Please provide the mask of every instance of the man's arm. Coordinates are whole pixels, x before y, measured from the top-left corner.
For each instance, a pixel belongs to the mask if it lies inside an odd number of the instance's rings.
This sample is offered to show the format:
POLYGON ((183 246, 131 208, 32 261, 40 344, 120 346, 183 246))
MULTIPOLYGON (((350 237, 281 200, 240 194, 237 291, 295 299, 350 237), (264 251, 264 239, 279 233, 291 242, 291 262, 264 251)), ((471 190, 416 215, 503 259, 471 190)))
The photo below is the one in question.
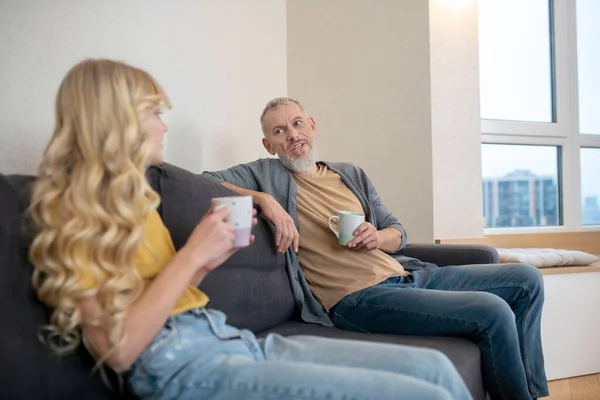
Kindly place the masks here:
POLYGON ((380 240, 379 250, 380 249, 388 253, 393 253, 399 249, 401 245, 403 235, 401 231, 395 228, 387 228, 377 232, 379 236, 380 240))
POLYGON ((254 204, 255 204, 262 208, 264 203, 268 201, 267 197, 272 197, 265 193, 253 190, 247 189, 237 186, 225 181, 222 181, 221 185, 236 192, 241 195, 246 196, 251 196, 254 204))
POLYGON ((360 225, 355 232, 355 238, 347 244, 352 247, 372 249, 376 248, 391 254, 397 252, 406 246, 407 238, 406 232, 398 220, 387 208, 378 194, 371 180, 363 170, 357 167, 360 173, 360 178, 369 202, 373 210, 375 218, 374 220, 375 226, 366 222, 360 225))
POLYGON ((292 218, 286 211, 271 195, 263 192, 255 175, 256 174, 260 176, 264 171, 261 166, 260 160, 245 164, 243 164, 232 167, 226 170, 213 172, 205 172, 202 174, 220 182, 222 185, 236 192, 241 195, 251 196, 253 200, 261 209, 263 217, 275 226, 275 241, 278 252, 283 253, 291 246, 294 252, 298 252, 299 240, 299 233, 292 218))
POLYGON ((254 163, 250 163, 248 164, 243 164, 237 165, 225 170, 217 171, 206 171, 202 173, 202 175, 212 180, 222 184, 222 183, 226 182, 233 185, 239 189, 245 189, 250 191, 259 192, 260 188, 256 178, 253 173, 254 163))
POLYGON ((254 203, 260 207, 263 216, 276 227, 275 240, 278 252, 283 253, 291 246, 295 252, 298 252, 299 242, 299 233, 292 218, 280 204, 269 194, 239 187, 227 182, 221 182, 222 185, 236 192, 241 195, 252 197, 254 203))
POLYGON ((400 241, 392 243, 390 242, 390 247, 383 250, 389 253, 395 253, 404 248, 407 242, 407 233, 397 218, 387 209, 369 177, 363 172, 367 188, 369 201, 372 205, 375 216, 375 224, 380 233, 381 231, 393 229, 399 232, 400 241), (396 244, 396 246, 391 246, 391 244, 396 244))

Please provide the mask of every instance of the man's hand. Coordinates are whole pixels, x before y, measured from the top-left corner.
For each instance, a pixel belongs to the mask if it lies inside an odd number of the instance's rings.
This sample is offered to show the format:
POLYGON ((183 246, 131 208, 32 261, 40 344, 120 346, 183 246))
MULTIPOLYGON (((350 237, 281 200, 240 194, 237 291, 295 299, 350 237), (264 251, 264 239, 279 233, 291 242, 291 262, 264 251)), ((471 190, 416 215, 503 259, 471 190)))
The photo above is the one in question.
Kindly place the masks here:
POLYGON ((298 253, 299 239, 299 233, 292 218, 278 202, 270 195, 262 193, 262 195, 257 203, 261 207, 263 216, 276 227, 275 239, 278 252, 283 253, 292 245, 293 251, 298 253))
POLYGON ((368 222, 364 222, 357 227, 353 234, 354 238, 347 244, 348 247, 358 249, 365 248, 368 250, 379 249, 381 243, 381 239, 378 231, 375 226, 368 222))
POLYGON ((355 237, 348 244, 348 248, 358 249, 365 248, 368 250, 378 249, 388 253, 393 253, 398 250, 402 242, 402 233, 398 229, 392 228, 387 228, 379 231, 371 223, 363 222, 353 233, 355 237))

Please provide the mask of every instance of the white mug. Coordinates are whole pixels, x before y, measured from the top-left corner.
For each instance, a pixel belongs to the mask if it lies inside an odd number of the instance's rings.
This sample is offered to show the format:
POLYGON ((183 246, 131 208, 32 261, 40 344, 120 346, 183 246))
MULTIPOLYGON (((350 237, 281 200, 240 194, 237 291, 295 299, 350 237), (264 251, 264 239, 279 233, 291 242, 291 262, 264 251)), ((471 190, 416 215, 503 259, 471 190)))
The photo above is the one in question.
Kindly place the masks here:
POLYGON ((227 221, 234 230, 235 237, 234 242, 234 247, 244 247, 249 245, 252 227, 253 202, 251 196, 233 196, 229 197, 212 198, 212 209, 215 211, 223 207, 229 207, 230 213, 227 221))
POLYGON ((365 221, 365 218, 364 214, 348 211, 339 211, 339 216, 331 216, 328 221, 328 225, 330 229, 336 236, 340 245, 346 246, 354 237, 353 232, 354 234, 355 229, 365 221), (331 224, 331 220, 337 220, 339 232, 334 229, 331 224))

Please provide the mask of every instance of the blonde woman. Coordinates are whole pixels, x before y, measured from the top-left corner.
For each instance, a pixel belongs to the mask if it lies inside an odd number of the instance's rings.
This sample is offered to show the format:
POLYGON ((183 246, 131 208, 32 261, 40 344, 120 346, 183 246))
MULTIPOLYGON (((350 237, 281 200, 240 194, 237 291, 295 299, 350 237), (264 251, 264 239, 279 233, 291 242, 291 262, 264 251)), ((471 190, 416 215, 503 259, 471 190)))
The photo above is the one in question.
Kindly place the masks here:
POLYGON ((163 160, 162 140, 167 129, 160 116, 161 109, 171 106, 164 91, 148 73, 123 63, 107 60, 85 60, 71 69, 62 82, 56 100, 56 124, 39 169, 39 176, 33 188, 30 211, 38 229, 30 250, 30 258, 34 265, 33 283, 40 299, 54 310, 45 328, 48 343, 59 353, 71 351, 83 342, 97 360, 125 376, 138 397, 152 399, 411 399, 469 399, 470 395, 457 372, 447 358, 437 351, 398 346, 307 337, 284 338, 275 334, 259 341, 251 332, 227 326, 224 313, 207 308, 208 297, 196 288, 207 274, 234 253, 232 232, 226 223, 227 209, 207 214, 198 225, 183 248, 176 253, 170 237, 156 210, 160 199, 145 180, 145 168, 163 160))

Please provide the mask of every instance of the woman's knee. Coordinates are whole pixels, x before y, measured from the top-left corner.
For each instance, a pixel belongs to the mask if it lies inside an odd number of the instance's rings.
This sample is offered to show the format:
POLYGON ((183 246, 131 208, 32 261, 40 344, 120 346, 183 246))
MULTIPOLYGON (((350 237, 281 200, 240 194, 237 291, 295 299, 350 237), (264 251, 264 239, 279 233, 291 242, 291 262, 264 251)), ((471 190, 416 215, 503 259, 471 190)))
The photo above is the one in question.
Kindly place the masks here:
MULTIPOLYGON (((452 400, 455 398, 448 391, 438 386, 432 386, 434 385, 428 387, 421 390, 418 396, 418 400, 452 400)), ((398 397, 402 399, 402 396, 398 397)))
POLYGON ((423 366, 427 369, 432 371, 437 370, 445 373, 450 372, 455 373, 455 368, 453 364, 447 356, 447 355, 440 351, 435 349, 425 348, 416 348, 420 351, 419 358, 423 366))
POLYGON ((413 363, 412 375, 420 379, 440 385, 445 389, 451 391, 463 385, 461 376, 456 368, 448 356, 439 350, 427 348, 414 348, 418 352, 418 360, 413 363))

